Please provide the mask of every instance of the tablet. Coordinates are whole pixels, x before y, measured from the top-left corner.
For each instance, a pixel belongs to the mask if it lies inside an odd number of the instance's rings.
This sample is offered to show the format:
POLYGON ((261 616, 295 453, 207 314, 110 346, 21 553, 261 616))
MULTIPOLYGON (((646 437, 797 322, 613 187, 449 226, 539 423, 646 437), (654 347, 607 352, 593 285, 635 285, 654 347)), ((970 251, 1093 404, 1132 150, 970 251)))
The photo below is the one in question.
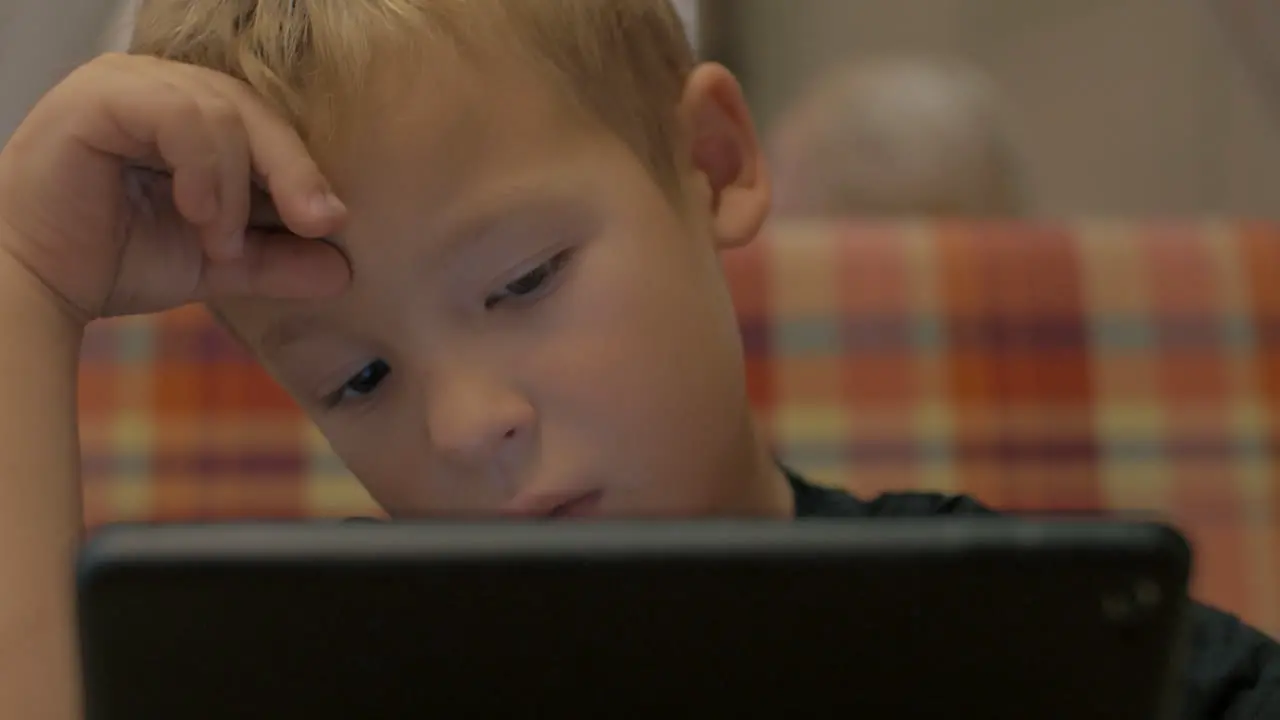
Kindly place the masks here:
POLYGON ((87 713, 91 720, 242 718, 578 717, 755 716, 824 717, 1161 718, 1176 711, 1190 553, 1178 532, 1158 524, 970 518, 962 519, 764 522, 322 523, 112 527, 93 538, 83 551, 77 580, 87 713))

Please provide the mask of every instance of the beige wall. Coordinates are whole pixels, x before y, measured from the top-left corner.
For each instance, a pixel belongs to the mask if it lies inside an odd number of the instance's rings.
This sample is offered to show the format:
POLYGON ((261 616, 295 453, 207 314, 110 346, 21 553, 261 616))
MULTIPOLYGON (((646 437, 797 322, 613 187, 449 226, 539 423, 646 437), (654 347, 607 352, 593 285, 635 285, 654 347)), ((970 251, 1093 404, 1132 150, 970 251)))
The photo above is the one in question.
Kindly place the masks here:
POLYGON ((699 33, 699 28, 698 17, 699 13, 698 0, 673 0, 673 3, 681 17, 696 47, 699 33))
POLYGON ((114 9, 114 3, 107 0, 0 0, 0 142, 7 138, 38 98, 68 72, 94 55, 108 17, 114 9))
POLYGON ((742 75, 759 120, 766 128, 805 78, 828 63, 847 56, 911 53, 958 55, 980 64, 1008 91, 1042 211, 1048 214, 1224 214, 1280 215, 1280 108, 1263 101, 1253 78, 1228 45, 1203 0, 747 0, 722 0, 713 21, 727 58, 742 75))
MULTIPOLYGON (((982 65, 1009 91, 1042 213, 1052 214, 1221 214, 1280 215, 1280 106, 1261 97, 1255 81, 1224 41, 1202 0, 724 0, 708 31, 732 38, 731 51, 761 121, 766 127, 806 77, 828 63, 851 54, 934 53, 961 55, 982 65)), ((70 69, 96 52, 115 2, 103 0, 0 0, 0 138, 5 138, 39 96, 70 69)))

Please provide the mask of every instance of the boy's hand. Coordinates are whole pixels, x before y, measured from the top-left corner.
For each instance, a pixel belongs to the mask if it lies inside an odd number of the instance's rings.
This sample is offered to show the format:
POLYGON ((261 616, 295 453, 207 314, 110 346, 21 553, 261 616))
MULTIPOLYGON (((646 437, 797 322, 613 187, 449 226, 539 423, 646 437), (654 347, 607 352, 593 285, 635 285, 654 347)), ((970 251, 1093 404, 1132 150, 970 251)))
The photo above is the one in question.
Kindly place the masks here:
POLYGON ((347 215, 297 134, 244 84, 225 75, 196 67, 144 57, 108 54, 76 70, 39 102, 0 153, 0 261, 16 260, 62 300, 81 323, 105 316, 157 311, 218 296, 252 294, 296 299, 340 293, 350 277, 345 258, 332 245, 316 240, 339 230, 347 215), (255 178, 268 193, 290 234, 247 230, 255 178))

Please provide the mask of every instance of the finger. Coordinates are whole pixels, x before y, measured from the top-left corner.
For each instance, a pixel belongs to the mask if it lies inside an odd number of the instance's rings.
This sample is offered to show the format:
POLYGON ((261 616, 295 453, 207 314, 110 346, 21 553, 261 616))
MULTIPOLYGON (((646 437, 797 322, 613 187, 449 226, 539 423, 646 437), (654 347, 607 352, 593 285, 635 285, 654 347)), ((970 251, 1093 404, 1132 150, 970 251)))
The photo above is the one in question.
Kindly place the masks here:
POLYGON ((95 124, 83 139, 91 147, 119 157, 145 161, 157 155, 173 175, 173 196, 175 208, 186 221, 201 227, 215 223, 221 210, 219 200, 221 174, 218 145, 198 100, 183 88, 136 73, 112 78, 112 86, 103 101, 103 113, 112 122, 95 124))
POLYGON ((249 219, 249 191, 251 184, 251 166, 247 133, 237 105, 199 73, 185 73, 179 77, 173 70, 180 65, 172 63, 140 63, 136 71, 162 85, 169 86, 194 98, 203 118, 202 131, 207 133, 215 149, 215 161, 219 176, 216 187, 217 211, 200 229, 201 247, 210 258, 231 261, 243 252, 243 234, 249 219))
POLYGON ((321 237, 337 232, 346 218, 346 208, 335 196, 297 133, 245 84, 221 73, 153 58, 134 56, 105 56, 81 74, 81 82, 99 85, 96 94, 110 123, 87 121, 81 137, 89 146, 122 158, 143 159, 159 154, 162 161, 174 171, 176 190, 175 201, 184 218, 203 227, 210 215, 221 212, 216 195, 207 189, 218 185, 221 170, 214 133, 208 130, 198 98, 206 95, 196 77, 218 88, 239 112, 249 148, 251 168, 264 179, 286 226, 301 237, 321 237))
POLYGON ((208 229, 211 236, 205 237, 203 244, 208 255, 215 260, 232 260, 241 256, 244 250, 244 233, 249 221, 250 207, 251 168, 248 135, 238 111, 230 101, 220 96, 211 96, 200 101, 207 124, 212 128, 218 151, 220 178, 218 194, 219 204, 217 216, 208 229))
POLYGON ((297 131, 272 109, 246 84, 223 74, 191 66, 182 66, 178 72, 200 76, 235 104, 246 127, 252 169, 262 180, 273 201, 280 218, 291 231, 302 237, 317 238, 336 233, 346 219, 346 207, 334 192, 297 131))
POLYGON ((264 233, 251 231, 247 234, 243 256, 229 261, 206 260, 196 293, 197 299, 204 301, 235 297, 255 296, 279 299, 317 299, 338 295, 348 286, 351 276, 349 264, 342 252, 327 242, 290 235, 264 233))

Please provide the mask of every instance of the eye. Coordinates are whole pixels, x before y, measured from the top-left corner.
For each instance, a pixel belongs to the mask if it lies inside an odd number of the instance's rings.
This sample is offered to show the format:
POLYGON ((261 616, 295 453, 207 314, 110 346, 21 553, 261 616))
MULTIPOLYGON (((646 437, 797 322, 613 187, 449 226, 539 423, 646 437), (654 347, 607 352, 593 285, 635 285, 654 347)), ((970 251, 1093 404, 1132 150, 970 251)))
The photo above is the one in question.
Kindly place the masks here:
POLYGON ((390 365, 380 359, 368 364, 352 377, 337 391, 328 398, 329 406, 335 406, 345 401, 361 399, 373 393, 391 372, 390 365))
POLYGON ((530 299, 547 290, 552 282, 572 257, 572 251, 566 250, 557 255, 504 286, 502 290, 485 298, 485 309, 491 309, 504 302, 517 299, 530 299))

